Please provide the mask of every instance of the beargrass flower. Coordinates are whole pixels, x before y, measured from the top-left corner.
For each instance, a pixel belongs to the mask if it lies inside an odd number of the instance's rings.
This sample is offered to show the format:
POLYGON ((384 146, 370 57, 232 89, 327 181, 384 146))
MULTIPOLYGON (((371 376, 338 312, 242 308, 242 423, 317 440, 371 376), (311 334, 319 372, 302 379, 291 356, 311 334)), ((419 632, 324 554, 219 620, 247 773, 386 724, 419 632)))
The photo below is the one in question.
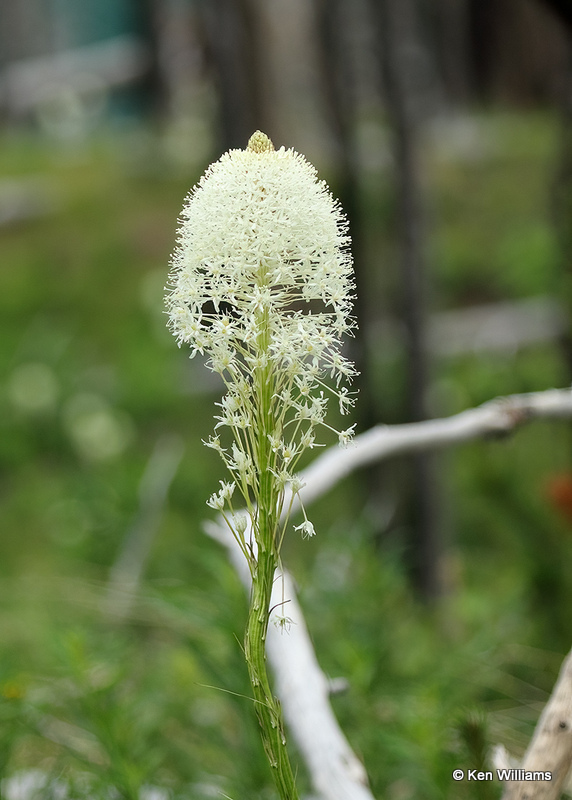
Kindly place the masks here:
MULTIPOLYGON (((327 395, 334 391, 341 413, 347 413, 354 401, 342 383, 356 374, 353 366, 341 353, 341 337, 354 327, 351 313, 353 278, 347 222, 324 182, 317 179, 316 169, 292 149, 275 149, 266 135, 256 131, 245 150, 231 150, 214 163, 187 197, 181 216, 178 246, 173 257, 167 301, 170 326, 179 344, 189 344, 192 357, 198 353, 207 355, 207 367, 221 376, 226 387, 216 418, 217 435, 207 443, 219 452, 248 505, 258 501, 264 472, 292 481, 297 463, 305 448, 316 446, 315 429, 326 424, 327 395), (219 429, 230 428, 232 439, 231 449, 221 447, 219 429)), ((347 445, 354 430, 337 431, 341 445, 347 445)))
MULTIPOLYGON (((189 345, 192 357, 199 353, 207 357, 207 367, 221 376, 226 390, 217 407, 215 433, 206 444, 220 454, 232 478, 210 497, 208 505, 222 513, 249 563, 253 583, 244 649, 265 749, 282 800, 298 798, 286 750, 280 705, 272 693, 266 671, 264 649, 272 587, 293 498, 303 487, 295 469, 304 450, 315 447, 318 427, 333 429, 326 420, 328 398, 334 394, 344 415, 354 403, 345 384, 356 374, 353 365, 341 354, 342 337, 354 328, 351 312, 353 276, 346 219, 324 182, 318 180, 315 168, 291 148, 275 150, 269 138, 257 130, 244 150, 230 150, 212 165, 187 197, 181 216, 178 246, 173 256, 167 303, 170 326, 180 345, 189 345), (250 520, 234 511, 231 500, 235 491, 243 497, 250 520), (286 487, 290 486, 290 505, 285 509, 286 487)), ((303 509, 304 521, 296 527, 306 539, 316 532, 303 509)), ((354 431, 353 427, 337 432, 341 446, 347 445, 354 431)))

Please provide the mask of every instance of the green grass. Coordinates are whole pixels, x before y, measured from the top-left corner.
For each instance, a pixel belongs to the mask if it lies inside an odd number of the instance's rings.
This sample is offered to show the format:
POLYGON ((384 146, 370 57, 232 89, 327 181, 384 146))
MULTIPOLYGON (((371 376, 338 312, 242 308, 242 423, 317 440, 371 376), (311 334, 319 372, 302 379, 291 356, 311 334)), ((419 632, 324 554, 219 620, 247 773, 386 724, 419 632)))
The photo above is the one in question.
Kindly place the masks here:
MULTIPOLYGON (((206 500, 222 475, 217 456, 200 443, 211 432, 216 387, 209 389, 207 373, 178 350, 164 327, 161 296, 182 199, 198 176, 161 169, 160 152, 139 163, 118 144, 98 143, 71 157, 31 137, 7 139, 0 151, 0 174, 41 176, 57 201, 51 214, 1 229, 0 311, 2 322, 0 348, 0 777, 35 768, 74 787, 75 797, 106 797, 109 784, 129 800, 145 785, 164 786, 172 799, 217 796, 214 787, 236 800, 273 797, 253 715, 240 643, 246 617, 246 598, 222 550, 201 532, 206 500), (138 509, 138 485, 156 442, 166 432, 183 436, 185 450, 136 600, 126 621, 119 623, 103 611, 108 573, 138 509)), ((569 643, 567 613, 572 599, 571 524, 551 506, 546 488, 553 475, 569 473, 570 433, 564 424, 534 424, 508 440, 469 444, 440 458, 448 515, 445 578, 449 593, 433 610, 415 599, 407 580, 400 531, 378 543, 359 477, 346 481, 311 510, 318 536, 307 543, 290 537, 284 555, 294 573, 320 661, 327 674, 348 677, 350 690, 332 700, 345 733, 366 764, 375 796, 394 800, 498 796, 494 787, 453 783, 452 768, 482 765, 490 745, 501 741, 516 753, 524 748, 569 643)), ((431 249, 438 306, 445 308, 485 300, 503 300, 559 291, 559 257, 548 213, 555 124, 549 117, 483 118, 496 145, 480 162, 429 161, 435 229, 431 249)), ((462 356, 437 366, 453 412, 500 394, 544 389, 567 381, 561 353, 550 343, 509 355, 462 356)), ((368 252, 390 254, 392 206, 386 188, 369 202, 368 252)), ((381 359, 378 380, 388 408, 400 398, 391 381, 402 369, 381 359)), ((387 500, 391 504, 391 476, 400 465, 387 466, 387 500)), ((302 792, 310 788, 296 752, 302 792)))

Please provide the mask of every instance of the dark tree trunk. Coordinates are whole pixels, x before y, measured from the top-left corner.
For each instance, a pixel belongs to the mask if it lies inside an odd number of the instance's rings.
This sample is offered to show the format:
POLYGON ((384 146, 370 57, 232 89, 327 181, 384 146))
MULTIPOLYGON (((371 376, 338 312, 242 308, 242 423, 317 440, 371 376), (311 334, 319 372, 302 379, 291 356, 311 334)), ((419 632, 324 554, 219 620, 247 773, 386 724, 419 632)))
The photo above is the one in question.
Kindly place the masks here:
POLYGON ((138 31, 146 41, 149 53, 149 63, 146 72, 139 85, 143 97, 146 113, 153 119, 160 119, 164 117, 167 111, 167 89, 160 65, 160 28, 159 21, 161 13, 161 5, 159 0, 141 0, 137 10, 138 31))
POLYGON ((256 5, 252 0, 199 0, 207 60, 212 68, 218 92, 220 124, 220 149, 244 148, 255 129, 268 130, 268 121, 263 94, 263 68, 260 43, 259 18, 256 5))
POLYGON ((474 77, 470 61, 467 57, 470 41, 469 3, 465 0, 424 0, 425 13, 431 24, 433 35, 433 48, 447 98, 457 105, 467 103, 472 95, 474 77))
MULTIPOLYGON (((428 284, 425 259, 425 225, 420 175, 418 131, 421 101, 419 82, 427 78, 419 74, 423 56, 419 39, 416 0, 384 0, 372 5, 378 10, 383 75, 387 105, 393 127, 396 189, 398 200, 398 232, 401 254, 401 314, 406 330, 406 359, 405 420, 418 421, 428 417, 426 403, 429 376, 429 360, 427 347, 428 284)), ((429 601, 440 594, 439 570, 441 546, 437 521, 434 458, 429 455, 412 456, 407 503, 408 526, 411 532, 408 550, 413 579, 421 595, 429 601)))
POLYGON ((565 57, 565 44, 561 22, 570 27, 572 16, 572 3, 555 0, 468 0, 470 17, 471 49, 470 55, 478 93, 482 99, 522 105, 528 105, 555 101, 558 94, 558 86, 565 57))
MULTIPOLYGON (((554 217, 557 234, 560 242, 561 264, 560 276, 561 284, 560 294, 566 306, 569 317, 572 321, 572 26, 569 35, 569 51, 568 68, 564 78, 561 102, 561 139, 560 160, 558 165, 553 196, 554 204, 554 217)), ((572 327, 562 338, 561 343, 568 372, 569 380, 572 380, 572 327)))
POLYGON ((541 0, 541 3, 551 10, 561 21, 569 31, 572 31, 572 3, 568 0, 541 0))
POLYGON ((359 427, 364 430, 378 421, 370 386, 366 340, 371 321, 368 315, 368 304, 364 301, 368 294, 366 267, 363 256, 363 233, 359 199, 359 166, 355 140, 355 119, 356 115, 355 88, 350 63, 351 59, 345 32, 345 16, 349 9, 345 0, 314 0, 318 37, 320 75, 327 114, 335 145, 337 158, 335 191, 348 218, 352 243, 357 289, 355 311, 359 325, 355 338, 353 356, 360 374, 359 383, 360 400, 357 409, 359 427))
MULTIPOLYGON (((335 191, 349 219, 356 283, 355 313, 358 323, 355 340, 352 341, 352 357, 360 373, 356 382, 359 394, 355 417, 359 431, 364 431, 379 423, 382 404, 376 394, 375 366, 368 344, 379 316, 378 304, 371 302, 372 282, 371 269, 378 266, 367 261, 365 254, 363 209, 360 202, 360 168, 355 133, 357 108, 355 76, 352 72, 351 55, 348 39, 348 13, 355 13, 355 6, 343 0, 315 0, 315 6, 319 45, 319 62, 326 108, 336 148, 337 162, 335 191)), ((363 497, 373 528, 373 539, 378 542, 383 541, 388 521, 384 503, 388 493, 386 487, 388 483, 387 465, 379 464, 364 470, 363 497)), ((369 19, 367 3, 361 9, 369 19)))

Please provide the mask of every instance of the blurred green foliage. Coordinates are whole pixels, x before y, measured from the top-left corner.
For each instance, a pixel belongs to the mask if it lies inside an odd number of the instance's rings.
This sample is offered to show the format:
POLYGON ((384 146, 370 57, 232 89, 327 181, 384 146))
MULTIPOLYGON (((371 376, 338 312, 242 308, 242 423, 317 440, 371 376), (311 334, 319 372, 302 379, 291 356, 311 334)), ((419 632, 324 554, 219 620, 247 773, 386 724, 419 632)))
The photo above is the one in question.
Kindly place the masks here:
MULTIPOLYGON (((105 141, 69 151, 25 136, 6 138, 0 151, 0 174, 46 194, 46 213, 1 228, 0 312, 2 320, 0 351, 0 778, 42 770, 41 798, 57 797, 66 781, 73 797, 107 797, 110 784, 124 800, 144 797, 143 787, 163 787, 168 798, 273 798, 251 706, 241 647, 247 600, 221 549, 200 531, 209 513, 204 503, 222 475, 217 456, 200 443, 209 434, 218 387, 199 363, 190 362, 165 329, 161 298, 182 199, 199 175, 172 168, 154 139, 105 141), (106 582, 137 511, 139 483, 156 442, 165 433, 181 434, 186 446, 135 602, 123 622, 106 610, 106 582)), ((502 742, 517 755, 525 747, 569 643, 568 611, 572 602, 572 523, 551 503, 550 480, 570 471, 570 433, 567 424, 534 424, 506 440, 473 443, 441 456, 451 522, 444 578, 448 592, 435 609, 421 607, 406 581, 399 538, 374 539, 360 475, 348 480, 311 509, 318 536, 309 542, 289 538, 284 555, 295 576, 320 661, 327 674, 347 676, 351 688, 332 700, 344 731, 367 765, 374 794, 389 800, 497 797, 498 786, 453 783, 453 768, 483 768, 491 744, 502 742)), ((491 146, 478 159, 442 158, 428 150, 433 216, 432 256, 436 298, 443 309, 485 300, 507 300, 560 291, 559 257, 548 215, 556 124, 549 116, 492 117, 482 118, 491 146)), ((457 356, 437 365, 445 413, 452 413, 502 394, 548 388, 568 380, 556 342, 508 353, 457 356)), ((363 181, 371 268, 394 250, 391 232, 394 209, 382 174, 363 181)), ((400 366, 382 351, 377 364, 379 391, 392 408, 392 376, 400 366)), ((380 293, 393 280, 377 269, 380 293)), ((310 789, 297 755, 302 791, 310 789)))

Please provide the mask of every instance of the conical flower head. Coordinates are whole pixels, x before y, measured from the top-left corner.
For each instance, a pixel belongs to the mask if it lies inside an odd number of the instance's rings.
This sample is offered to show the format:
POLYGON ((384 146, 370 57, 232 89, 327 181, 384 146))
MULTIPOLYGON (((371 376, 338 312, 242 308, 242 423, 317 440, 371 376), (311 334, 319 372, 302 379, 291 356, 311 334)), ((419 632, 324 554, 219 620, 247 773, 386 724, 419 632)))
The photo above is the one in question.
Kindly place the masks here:
MULTIPOLYGON (((182 212, 178 247, 172 259, 171 287, 167 302, 171 327, 179 342, 191 345, 191 354, 206 353, 209 367, 222 375, 229 392, 222 400, 219 424, 233 428, 238 449, 256 463, 258 448, 246 446, 243 431, 263 425, 263 436, 269 440, 275 456, 267 467, 287 475, 303 448, 313 444, 312 429, 324 421, 325 405, 322 382, 327 373, 334 379, 343 412, 350 403, 346 389, 339 390, 341 381, 354 375, 353 366, 341 354, 341 336, 353 328, 351 317, 352 263, 345 217, 323 181, 318 180, 315 168, 294 150, 274 149, 268 137, 256 131, 245 150, 230 150, 210 167, 187 198, 182 212), (293 439, 284 434, 289 423, 293 439)), ((251 472, 263 466, 253 462, 251 472)), ((230 466, 237 466, 236 458, 229 459, 230 466)))

